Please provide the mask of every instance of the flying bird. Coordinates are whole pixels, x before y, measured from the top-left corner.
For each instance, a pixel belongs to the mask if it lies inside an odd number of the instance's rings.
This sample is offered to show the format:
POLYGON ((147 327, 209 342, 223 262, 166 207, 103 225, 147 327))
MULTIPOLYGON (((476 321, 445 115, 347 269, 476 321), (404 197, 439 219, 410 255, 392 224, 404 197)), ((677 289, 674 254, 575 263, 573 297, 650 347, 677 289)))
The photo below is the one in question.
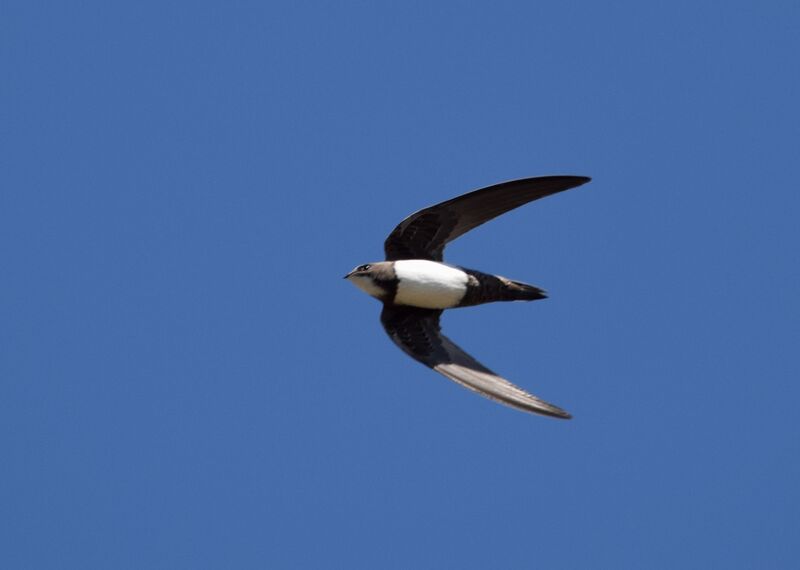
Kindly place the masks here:
POLYGON ((392 341, 411 357, 463 386, 506 405, 525 411, 563 419, 572 418, 568 412, 523 390, 485 367, 441 333, 440 316, 444 310, 499 301, 529 301, 546 298, 545 292, 538 287, 504 277, 444 263, 443 252, 445 245, 487 221, 527 203, 589 182, 591 178, 579 176, 544 176, 504 182, 471 192, 421 210, 405 218, 389 235, 384 243, 385 261, 361 264, 344 277, 363 291, 382 302, 381 323, 392 341))

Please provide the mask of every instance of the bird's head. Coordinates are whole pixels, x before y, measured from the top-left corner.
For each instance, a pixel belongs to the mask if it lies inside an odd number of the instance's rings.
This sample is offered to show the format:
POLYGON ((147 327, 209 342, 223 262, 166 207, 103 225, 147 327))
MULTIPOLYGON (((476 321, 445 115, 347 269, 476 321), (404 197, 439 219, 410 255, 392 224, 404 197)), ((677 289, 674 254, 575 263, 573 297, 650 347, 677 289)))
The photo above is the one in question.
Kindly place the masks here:
POLYGON ((343 277, 371 296, 383 301, 393 295, 397 282, 392 262, 376 262, 359 265, 343 277))

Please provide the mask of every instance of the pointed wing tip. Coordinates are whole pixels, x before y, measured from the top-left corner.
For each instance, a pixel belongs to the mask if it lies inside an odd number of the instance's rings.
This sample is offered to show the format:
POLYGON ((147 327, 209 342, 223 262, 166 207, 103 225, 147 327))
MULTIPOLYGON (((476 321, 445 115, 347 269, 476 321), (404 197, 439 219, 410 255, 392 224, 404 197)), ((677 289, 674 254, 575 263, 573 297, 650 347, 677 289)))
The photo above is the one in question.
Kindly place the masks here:
POLYGON ((517 406, 524 411, 557 419, 569 420, 574 417, 568 412, 558 407, 548 403, 540 401, 532 405, 530 404, 526 406, 517 406))
POLYGON ((568 181, 570 185, 569 188, 574 188, 582 185, 592 181, 592 178, 588 176, 578 175, 557 175, 550 177, 542 177, 544 178, 561 179, 565 181, 568 181))
POLYGON ((579 186, 587 183, 591 181, 593 179, 592 178, 588 176, 575 175, 571 175, 569 176, 565 176, 565 178, 569 178, 575 181, 575 186, 579 186))
POLYGON ((563 410, 559 410, 559 412, 555 412, 551 414, 546 414, 552 417, 557 419, 561 419, 568 420, 573 419, 573 416, 569 413, 563 410))

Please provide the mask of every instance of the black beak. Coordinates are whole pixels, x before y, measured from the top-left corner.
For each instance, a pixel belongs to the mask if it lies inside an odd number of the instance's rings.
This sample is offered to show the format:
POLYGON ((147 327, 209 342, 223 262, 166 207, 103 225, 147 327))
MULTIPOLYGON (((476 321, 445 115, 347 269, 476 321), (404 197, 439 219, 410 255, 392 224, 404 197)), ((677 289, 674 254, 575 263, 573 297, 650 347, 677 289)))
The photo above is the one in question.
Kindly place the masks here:
POLYGON ((342 278, 346 279, 350 277, 354 272, 351 272, 347 274, 342 278))

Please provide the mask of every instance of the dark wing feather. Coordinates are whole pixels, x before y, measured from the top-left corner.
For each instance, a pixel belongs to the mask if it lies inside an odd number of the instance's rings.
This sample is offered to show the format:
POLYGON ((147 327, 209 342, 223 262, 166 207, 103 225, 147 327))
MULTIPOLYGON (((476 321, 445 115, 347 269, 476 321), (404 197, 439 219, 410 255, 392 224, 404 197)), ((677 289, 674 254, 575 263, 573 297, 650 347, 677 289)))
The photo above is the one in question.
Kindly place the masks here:
POLYGON ((388 335, 409 356, 456 382, 484 396, 520 410, 554 417, 567 419, 571 417, 569 413, 528 393, 509 382, 482 365, 440 332, 439 318, 442 311, 389 305, 385 305, 381 315, 381 321, 388 335))
POLYGON ((587 177, 575 176, 548 176, 509 181, 471 192, 419 211, 407 217, 391 232, 384 244, 387 261, 402 259, 427 259, 435 261, 443 261, 443 249, 446 244, 474 228, 502 214, 534 200, 581 185, 591 180, 587 177))

